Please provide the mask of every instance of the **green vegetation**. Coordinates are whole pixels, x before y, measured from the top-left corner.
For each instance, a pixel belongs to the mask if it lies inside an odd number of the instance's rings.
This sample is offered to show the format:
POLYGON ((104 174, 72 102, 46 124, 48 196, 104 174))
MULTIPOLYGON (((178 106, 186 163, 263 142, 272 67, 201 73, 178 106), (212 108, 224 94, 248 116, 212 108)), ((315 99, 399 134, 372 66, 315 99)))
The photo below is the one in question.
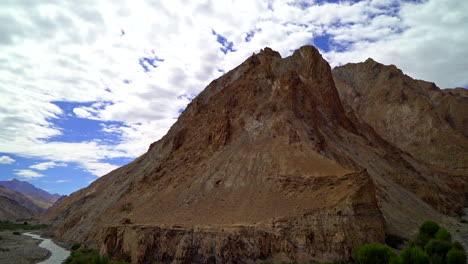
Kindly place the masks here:
POLYGON ((109 264, 109 260, 107 256, 96 256, 93 260, 92 264, 109 264))
POLYGON ((446 256, 448 252, 452 247, 452 245, 450 242, 441 240, 433 239, 431 239, 429 243, 425 246, 425 251, 429 256, 431 260, 431 263, 435 263, 440 264, 446 263, 446 256))
MULTIPOLYGON (((466 264, 466 253, 460 242, 456 241, 452 243, 452 237, 449 231, 440 227, 437 223, 430 221, 423 223, 414 241, 410 241, 407 247, 402 250, 400 256, 397 256, 395 252, 387 246, 372 244, 365 244, 357 247, 355 254, 355 260, 360 264, 457 264, 461 263, 466 264)), ((397 248, 403 242, 390 235, 386 237, 386 243, 392 247, 397 248)))
POLYGON ((436 223, 432 221, 426 221, 421 225, 420 230, 419 232, 427 235, 431 237, 434 237, 437 232, 440 228, 440 226, 436 223))
POLYGON ((390 260, 397 258, 397 256, 390 247, 384 245, 370 244, 363 244, 357 248, 355 256, 358 263, 363 264, 385 264, 390 263, 390 260))
POLYGON ((457 241, 455 241, 452 245, 453 248, 464 251, 464 249, 461 243, 457 241))
POLYGON ((91 263, 95 264, 93 262, 95 259, 100 257, 99 252, 95 249, 80 249, 82 250, 78 250, 71 252, 71 255, 66 259, 64 263, 67 264, 86 264, 91 263))
POLYGON ((399 249, 401 245, 405 242, 405 239, 399 236, 391 234, 387 234, 385 238, 385 244, 393 248, 398 249, 399 249))
MULTIPOLYGON (((122 260, 121 261, 113 262, 113 264, 130 264, 132 263, 122 260)), ((156 262, 155 264, 157 264, 156 262)))
POLYGON ((435 239, 440 240, 451 242, 452 238, 450 233, 445 229, 444 228, 440 228, 436 233, 435 235, 435 239))
POLYGON ((21 235, 21 233, 16 231, 15 232, 14 230, 13 235, 21 235))
POLYGON ((43 229, 48 227, 48 225, 40 224, 42 225, 32 225, 26 222, 22 223, 16 223, 6 220, 8 221, 4 221, 0 220, 0 231, 9 230, 13 231, 14 230, 28 230, 43 229))
POLYGON ((421 226, 419 232, 415 241, 416 245, 421 248, 424 248, 429 241, 433 238, 440 228, 438 224, 434 222, 430 221, 425 221, 421 226))
MULTIPOLYGON (((321 263, 315 262, 311 262, 311 264, 344 264, 347 262, 341 261, 334 261, 332 262, 325 262, 321 263)), ((283 264, 299 264, 295 261, 284 261, 280 263, 283 264)), ((273 262, 269 261, 260 261, 255 264, 273 264, 273 262)), ((158 262, 156 262, 153 264, 158 264, 158 262)), ((122 263, 125 264, 130 264, 128 263, 122 263)), ((117 263, 115 264, 119 264, 121 263, 117 263)), ((197 263, 193 263, 191 264, 195 264, 197 263)))
MULTIPOLYGON (((343 264, 346 262, 340 261, 334 261, 332 262, 328 262, 318 263, 314 262, 312 263, 319 264, 343 264)), ((299 264, 295 261, 284 261, 280 263, 283 264, 299 264)), ((272 264, 274 263, 270 261, 266 261, 264 260, 256 263, 259 264, 272 264)), ((156 264, 158 264, 158 262, 153 263, 156 264)), ((195 264, 197 263, 193 263, 191 264, 195 264)))
POLYGON ((400 256, 399 264, 429 264, 429 258, 428 256, 422 249, 413 247, 408 247, 403 250, 400 256))
POLYGON ((463 250, 452 248, 447 254, 446 262, 452 264, 466 264, 467 259, 466 254, 463 250))
POLYGON ((71 248, 72 251, 75 251, 81 247, 81 243, 76 243, 72 245, 71 248))

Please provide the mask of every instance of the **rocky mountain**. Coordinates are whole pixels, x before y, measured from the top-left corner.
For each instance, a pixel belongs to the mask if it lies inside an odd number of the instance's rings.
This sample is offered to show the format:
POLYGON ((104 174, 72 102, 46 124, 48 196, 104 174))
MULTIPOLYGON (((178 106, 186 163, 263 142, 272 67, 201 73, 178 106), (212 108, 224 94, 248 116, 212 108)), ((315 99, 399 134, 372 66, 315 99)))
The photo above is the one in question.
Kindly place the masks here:
POLYGON ((304 46, 289 57, 281 58, 279 53, 267 48, 253 55, 240 65, 211 83, 193 100, 164 137, 151 145, 146 153, 127 165, 117 169, 64 199, 41 219, 52 223, 57 237, 100 247, 101 253, 116 258, 128 257, 132 262, 143 263, 254 263, 263 260, 277 262, 291 260, 299 262, 349 260, 356 245, 365 242, 383 242, 386 233, 409 237, 423 221, 430 219, 440 222, 452 230, 463 227, 448 215, 460 215, 467 204, 468 179, 461 174, 432 165, 387 141, 350 108, 343 108, 329 65, 313 46, 304 46))
POLYGON ((26 196, 38 206, 44 209, 51 207, 62 195, 56 194, 51 194, 44 190, 40 189, 29 183, 25 181, 20 181, 16 179, 13 179, 9 181, 0 181, 0 186, 13 190, 22 194, 26 196))
POLYGON ((441 90, 433 83, 420 80, 415 80, 405 74, 394 65, 386 66, 369 59, 362 63, 350 64, 333 69, 333 74, 336 86, 344 105, 353 109, 362 120, 372 126, 381 137, 420 160, 427 162, 442 169, 447 169, 463 175, 468 175, 468 90, 462 88, 441 90))
POLYGON ((7 220, 14 221, 18 219, 29 217, 43 213, 45 210, 39 207, 28 198, 20 193, 11 190, 0 186, 0 220, 7 220))
POLYGON ((55 203, 46 210, 49 211, 50 211, 55 209, 61 202, 67 198, 69 197, 67 195, 63 195, 56 201, 55 202, 55 203))

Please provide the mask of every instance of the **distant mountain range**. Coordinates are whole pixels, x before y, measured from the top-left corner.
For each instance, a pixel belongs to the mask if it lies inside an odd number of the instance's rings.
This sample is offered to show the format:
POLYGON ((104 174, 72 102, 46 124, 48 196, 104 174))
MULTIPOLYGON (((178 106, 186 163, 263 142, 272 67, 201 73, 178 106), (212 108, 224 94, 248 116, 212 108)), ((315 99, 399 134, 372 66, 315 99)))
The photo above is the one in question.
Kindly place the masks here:
POLYGON ((16 179, 13 179, 9 181, 0 181, 0 220, 15 220, 19 218, 23 218, 41 214, 43 213, 57 201, 62 196, 58 194, 51 194, 44 190, 40 189, 29 183, 24 181, 20 181, 16 179))
POLYGON ((39 207, 28 198, 25 196, 15 191, 0 186, 0 220, 11 220, 13 221, 20 218, 23 218, 42 213, 46 210, 39 207))

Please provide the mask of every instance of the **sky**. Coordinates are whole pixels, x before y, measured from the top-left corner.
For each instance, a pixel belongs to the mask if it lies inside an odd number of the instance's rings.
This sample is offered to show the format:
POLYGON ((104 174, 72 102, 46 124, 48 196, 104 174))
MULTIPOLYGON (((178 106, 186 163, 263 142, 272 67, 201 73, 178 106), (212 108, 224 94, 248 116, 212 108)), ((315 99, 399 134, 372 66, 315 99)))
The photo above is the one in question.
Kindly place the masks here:
POLYGON ((315 45, 332 67, 365 60, 370 57, 384 64, 394 64, 414 78, 435 82, 441 88, 468 87, 468 1, 460 0, 397 1, 385 0, 343 1, 212 0, 200 1, 178 0, 165 1, 151 0, 0 0, 0 180, 18 179, 27 181, 52 193, 69 194, 87 185, 116 168, 130 162, 147 151, 149 145, 163 136, 191 100, 211 82, 266 46, 278 51, 284 58, 303 45, 315 45))

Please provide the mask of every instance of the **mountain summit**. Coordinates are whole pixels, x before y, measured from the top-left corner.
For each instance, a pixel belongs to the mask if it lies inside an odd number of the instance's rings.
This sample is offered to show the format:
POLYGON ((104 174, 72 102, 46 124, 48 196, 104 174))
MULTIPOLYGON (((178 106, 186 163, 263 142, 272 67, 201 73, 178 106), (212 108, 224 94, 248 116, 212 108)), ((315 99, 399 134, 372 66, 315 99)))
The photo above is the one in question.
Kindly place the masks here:
POLYGON ((44 211, 53 205, 62 195, 56 194, 51 194, 44 190, 40 189, 29 183, 25 181, 21 181, 16 179, 13 179, 9 181, 0 181, 0 185, 8 189, 15 191, 24 195, 32 201, 38 206, 44 210, 41 211, 44 211))
POLYGON ((453 170, 461 174, 468 175, 468 89, 440 89, 433 83, 414 79, 406 75, 394 65, 386 66, 369 59, 363 63, 352 63, 333 69, 333 75, 338 91, 344 105, 353 109, 360 118, 374 128, 379 135, 396 146, 417 158, 444 169, 453 170))
POLYGON ((255 263, 261 260, 275 261, 294 260, 299 262, 349 260, 356 245, 365 242, 383 242, 386 232, 408 237, 426 218, 442 222, 449 228, 456 224, 448 215, 459 214, 466 203, 467 179, 432 167, 387 142, 351 110, 343 107, 328 64, 313 46, 299 48, 291 57, 283 58, 269 47, 253 55, 240 65, 213 82, 193 100, 164 137, 151 145, 148 151, 133 162, 102 177, 86 188, 75 192, 56 206, 43 218, 53 224, 58 237, 100 247, 102 253, 117 259, 127 255, 132 262, 149 263, 156 261, 167 263, 255 263))

